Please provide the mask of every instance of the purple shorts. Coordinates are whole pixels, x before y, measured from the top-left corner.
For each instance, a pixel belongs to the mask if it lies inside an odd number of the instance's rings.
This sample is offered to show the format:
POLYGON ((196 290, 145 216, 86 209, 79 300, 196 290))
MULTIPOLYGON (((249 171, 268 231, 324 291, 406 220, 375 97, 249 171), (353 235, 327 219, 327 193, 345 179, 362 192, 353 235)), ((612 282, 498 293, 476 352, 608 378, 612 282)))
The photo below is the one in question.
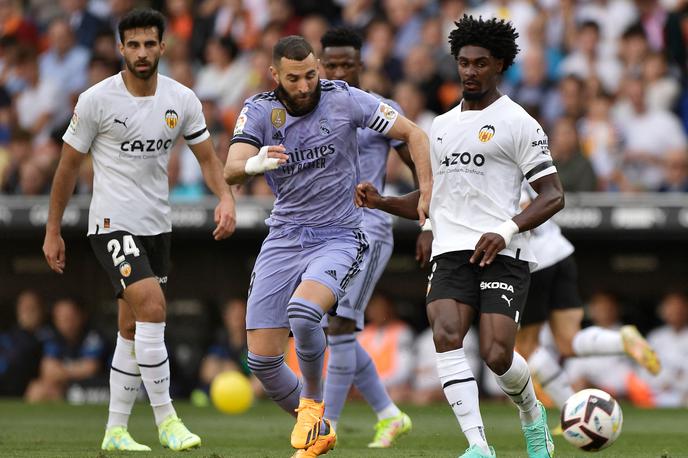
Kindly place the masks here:
POLYGON ((305 280, 311 280, 323 284, 331 290, 338 301, 343 297, 347 288, 361 269, 368 244, 364 233, 357 229, 320 229, 300 228, 294 231, 272 228, 268 236, 263 243, 252 273, 249 289, 246 323, 247 329, 275 328, 289 328, 287 309, 289 301, 299 284, 305 280))

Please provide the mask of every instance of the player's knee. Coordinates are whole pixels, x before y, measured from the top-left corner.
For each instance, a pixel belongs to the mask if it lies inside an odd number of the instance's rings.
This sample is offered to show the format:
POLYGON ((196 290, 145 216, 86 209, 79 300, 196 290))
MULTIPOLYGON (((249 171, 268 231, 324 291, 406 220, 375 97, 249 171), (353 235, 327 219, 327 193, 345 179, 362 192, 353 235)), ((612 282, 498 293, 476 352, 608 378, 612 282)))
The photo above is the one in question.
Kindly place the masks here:
POLYGON ((329 317, 328 323, 328 327, 327 331, 328 335, 340 335, 351 334, 355 332, 356 328, 356 324, 353 320, 346 318, 335 316, 333 317, 329 317))
POLYGON ((511 366, 513 355, 513 349, 500 342, 493 341, 489 346, 481 347, 480 351, 481 357, 490 369, 496 374, 504 374, 511 366))
POLYGON ((135 336, 135 321, 120 321, 118 330, 120 335, 125 339, 130 340, 134 340, 135 336))
POLYGON ((463 344, 463 338, 458 329, 445 322, 442 323, 443 320, 436 320, 433 324, 433 338, 435 346, 437 352, 444 352, 462 348, 463 344))

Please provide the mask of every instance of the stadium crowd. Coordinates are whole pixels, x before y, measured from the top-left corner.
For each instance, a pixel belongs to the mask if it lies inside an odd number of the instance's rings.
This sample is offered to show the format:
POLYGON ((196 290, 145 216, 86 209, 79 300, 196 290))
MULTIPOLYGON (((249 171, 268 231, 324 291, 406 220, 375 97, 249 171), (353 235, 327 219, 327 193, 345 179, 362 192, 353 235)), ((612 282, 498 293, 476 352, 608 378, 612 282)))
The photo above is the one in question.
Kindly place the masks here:
MULTIPOLYGON (((29 402, 64 399, 74 403, 107 401, 107 375, 113 349, 106 337, 113 333, 102 316, 90 320, 84 307, 73 299, 58 299, 48 308, 36 290, 26 290, 18 295, 15 307, 16 323, 10 330, 0 331, 0 396, 22 396, 29 402)), ((688 407, 688 361, 685 357, 688 347, 688 296, 678 292, 667 292, 656 307, 662 324, 649 332, 648 339, 662 360, 662 370, 656 378, 623 356, 578 357, 566 359, 565 368, 576 390, 595 386, 642 407, 688 407)), ((378 292, 373 297, 366 311, 367 326, 357 337, 375 363, 382 380, 394 400, 422 405, 445 399, 436 372, 434 357, 435 349, 430 328, 418 331, 397 315, 395 304, 388 295, 378 292)), ((197 320, 203 314, 217 316, 213 333, 199 324, 187 310, 185 321, 191 324, 176 330, 174 320, 170 321, 170 357, 173 379, 171 390, 175 397, 190 397, 199 406, 207 405, 209 385, 215 376, 226 370, 237 370, 248 375, 245 323, 246 301, 233 297, 220 306, 219 311, 206 309, 197 310, 197 320)), ((609 329, 619 329, 624 321, 620 300, 611 293, 596 293, 587 303, 587 322, 609 329)), ((477 331, 471 330, 464 343, 472 370, 479 382, 484 397, 504 397, 479 355, 477 331)), ((290 367, 299 373, 293 342, 286 356, 290 367)), ((546 327, 541 337, 546 346, 555 346, 546 327)), ((263 396, 261 384, 254 378, 253 385, 257 396, 263 396)), ((353 389, 351 396, 359 396, 353 389)))
MULTIPOLYGON (((122 14, 141 4, 162 10, 168 18, 167 50, 160 63, 160 71, 193 89, 202 101, 207 122, 219 152, 225 153, 244 97, 273 87, 268 69, 272 47, 281 36, 300 33, 318 50, 320 37, 332 24, 356 27, 364 38, 362 87, 397 100, 409 117, 427 131, 434 116, 454 106, 461 98, 454 62, 448 51, 447 35, 454 21, 466 13, 510 19, 521 34, 518 43, 522 50, 514 67, 505 76, 501 89, 524 107, 544 126, 550 137, 550 147, 566 191, 638 192, 643 191, 688 191, 688 153, 685 142, 688 125, 688 91, 686 87, 686 25, 688 21, 688 3, 684 0, 338 0, 317 2, 306 0, 73 0, 0 0, 0 190, 7 195, 47 195, 64 132, 79 93, 122 68, 115 27, 122 14)), ((196 199, 209 193, 191 151, 180 141, 169 160, 172 199, 196 199)), ((412 187, 412 178, 395 156, 388 164, 388 192, 405 192, 412 187)), ((236 190, 237 195, 272 195, 261 177, 236 190)), ((92 166, 85 162, 76 192, 87 195, 92 189, 92 166)))

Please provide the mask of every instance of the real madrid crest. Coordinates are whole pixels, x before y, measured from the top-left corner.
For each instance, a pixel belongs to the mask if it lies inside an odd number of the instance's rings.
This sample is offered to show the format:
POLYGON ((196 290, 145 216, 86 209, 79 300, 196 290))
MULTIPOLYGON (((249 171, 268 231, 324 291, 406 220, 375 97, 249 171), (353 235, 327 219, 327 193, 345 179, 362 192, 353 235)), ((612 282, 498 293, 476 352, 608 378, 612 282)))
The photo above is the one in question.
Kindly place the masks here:
POLYGON ((274 127, 278 129, 284 125, 286 121, 286 110, 281 108, 273 108, 271 114, 271 122, 274 127))
POLYGON ((327 119, 321 119, 320 122, 320 127, 319 127, 321 135, 326 136, 330 134, 331 130, 327 121, 327 119))
POLYGON ((169 128, 174 129, 176 126, 178 122, 178 114, 172 109, 170 109, 166 111, 165 116, 165 120, 166 124, 169 128))

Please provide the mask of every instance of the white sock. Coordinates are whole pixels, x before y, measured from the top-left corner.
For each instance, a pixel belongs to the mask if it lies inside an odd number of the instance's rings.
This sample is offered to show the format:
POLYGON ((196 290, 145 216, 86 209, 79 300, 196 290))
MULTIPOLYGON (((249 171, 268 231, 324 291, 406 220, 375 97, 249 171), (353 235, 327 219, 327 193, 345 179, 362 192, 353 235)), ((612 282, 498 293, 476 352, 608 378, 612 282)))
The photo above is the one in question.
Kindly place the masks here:
POLYGON ((164 341, 164 335, 165 323, 153 323, 136 321, 135 346, 136 360, 140 368, 141 376, 154 412, 155 419, 157 426, 169 416, 176 414, 169 394, 170 378, 170 372, 168 356, 164 341))
POLYGON ((401 414, 400 410, 394 402, 390 404, 382 410, 378 412, 376 412, 378 420, 379 421, 390 418, 395 417, 401 414))
POLYGON ((140 388, 141 382, 141 377, 134 353, 134 341, 124 339, 118 332, 116 345, 111 366, 109 383, 110 393, 109 412, 107 424, 107 428, 118 426, 127 427, 129 417, 140 388))
POLYGON ((530 375, 529 369, 526 360, 519 354, 514 352, 512 364, 510 368, 502 375, 495 374, 497 382, 500 387, 518 407, 522 425, 528 425, 540 418, 541 414, 537 401, 530 375))
POLYGON ((572 345, 576 356, 608 355, 622 354, 624 353, 621 335, 618 331, 606 329, 596 326, 590 326, 576 333, 573 339, 572 345))
POLYGON ((478 387, 465 355, 464 349, 462 348, 441 353, 436 353, 438 373, 446 397, 468 441, 470 446, 477 445, 482 448, 484 452, 489 453, 489 447, 484 432, 484 426, 479 407, 478 387))
POLYGON ((553 355, 543 347, 538 347, 528 360, 528 364, 533 376, 538 380, 541 385, 543 390, 550 396, 560 410, 563 407, 567 399, 575 393, 570 384, 567 374, 553 355))

